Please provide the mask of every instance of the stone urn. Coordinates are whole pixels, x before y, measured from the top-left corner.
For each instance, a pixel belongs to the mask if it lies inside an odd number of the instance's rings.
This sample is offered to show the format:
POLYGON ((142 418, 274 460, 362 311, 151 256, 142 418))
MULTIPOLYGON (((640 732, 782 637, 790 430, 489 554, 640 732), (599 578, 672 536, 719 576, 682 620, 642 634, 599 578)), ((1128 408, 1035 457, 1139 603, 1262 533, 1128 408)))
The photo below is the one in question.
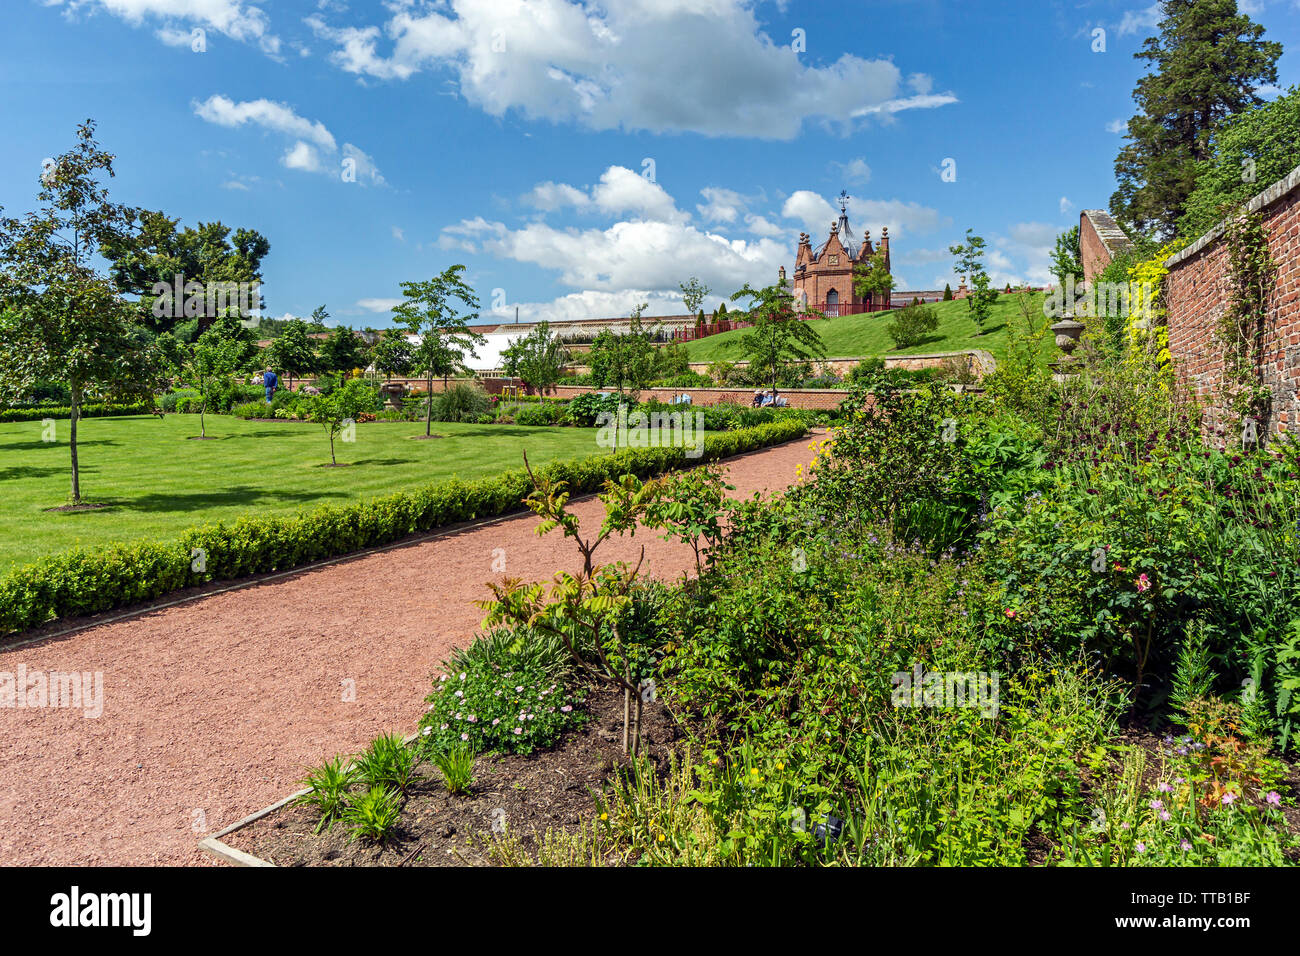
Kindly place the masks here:
POLYGON ((1087 326, 1067 316, 1050 327, 1055 336, 1055 343, 1065 354, 1067 362, 1071 360, 1073 351, 1078 347, 1080 336, 1087 326))
POLYGON ((403 384, 394 382, 386 382, 381 385, 379 389, 387 405, 396 410, 401 410, 406 387, 403 384))

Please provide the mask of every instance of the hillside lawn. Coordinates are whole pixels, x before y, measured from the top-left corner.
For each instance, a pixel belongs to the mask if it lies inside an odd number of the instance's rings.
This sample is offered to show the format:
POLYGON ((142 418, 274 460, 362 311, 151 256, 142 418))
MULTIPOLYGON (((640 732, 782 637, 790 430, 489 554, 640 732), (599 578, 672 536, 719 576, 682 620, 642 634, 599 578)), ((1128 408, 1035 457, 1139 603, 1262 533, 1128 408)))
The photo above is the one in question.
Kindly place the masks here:
MULTIPOLYGON (((986 350, 999 360, 1004 357, 1008 342, 1008 322, 1023 326, 1020 310, 1020 294, 999 294, 982 333, 978 336, 966 300, 932 303, 939 319, 939 328, 920 345, 898 351, 885 329, 894 315, 891 311, 817 320, 809 323, 821 334, 828 358, 885 357, 979 349, 986 350)), ((691 362, 736 361, 740 359, 738 341, 750 330, 739 329, 687 343, 691 362)), ((1061 358, 1051 335, 1047 332, 1039 342, 1039 357, 1044 363, 1061 358)), ((1051 322, 1043 315, 1043 293, 1030 293, 1030 305, 1037 328, 1042 329, 1051 322)))
POLYGON ((163 420, 147 416, 82 419, 77 430, 83 499, 111 506, 101 510, 70 512, 46 511, 65 503, 71 487, 67 419, 57 421, 57 443, 42 443, 42 422, 0 424, 0 574, 36 558, 74 546, 126 540, 174 538, 185 527, 249 513, 290 512, 328 502, 343 503, 458 476, 467 479, 523 468, 522 452, 527 451, 531 464, 607 453, 596 442, 597 429, 434 423, 434 433, 447 437, 426 441, 409 440, 424 433, 424 423, 380 422, 357 425, 355 443, 336 442, 336 456, 348 467, 322 467, 330 462, 328 438, 321 426, 312 423, 248 422, 228 416, 207 416, 208 441, 188 440, 200 430, 197 415, 169 415, 163 420))

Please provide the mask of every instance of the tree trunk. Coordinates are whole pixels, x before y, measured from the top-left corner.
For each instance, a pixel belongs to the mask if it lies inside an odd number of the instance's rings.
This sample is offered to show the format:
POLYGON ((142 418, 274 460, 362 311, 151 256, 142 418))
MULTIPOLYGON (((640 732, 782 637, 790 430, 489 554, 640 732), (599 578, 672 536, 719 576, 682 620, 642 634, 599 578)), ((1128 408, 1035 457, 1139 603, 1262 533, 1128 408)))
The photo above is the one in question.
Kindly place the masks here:
POLYGON ((426 437, 431 436, 432 397, 432 386, 433 376, 431 371, 427 381, 427 393, 426 398, 427 402, 426 409, 426 437))
POLYGON ((79 481, 79 469, 77 443, 77 429, 81 399, 80 388, 74 383, 70 390, 71 397, 70 414, 70 444, 71 478, 72 489, 71 494, 72 504, 81 504, 81 497, 79 481))

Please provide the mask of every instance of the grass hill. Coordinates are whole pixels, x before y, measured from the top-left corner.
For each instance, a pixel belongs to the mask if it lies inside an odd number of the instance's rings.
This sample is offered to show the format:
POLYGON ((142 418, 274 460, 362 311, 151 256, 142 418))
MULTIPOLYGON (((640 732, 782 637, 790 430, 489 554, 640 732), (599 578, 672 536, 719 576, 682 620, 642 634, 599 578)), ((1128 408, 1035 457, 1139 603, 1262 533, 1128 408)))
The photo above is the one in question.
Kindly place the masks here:
MULTIPOLYGON (((897 350, 886 330, 892 315, 890 311, 816 320, 810 323, 818 330, 825 345, 827 357, 839 358, 860 357, 886 357, 983 348, 999 360, 1004 356, 1008 339, 1008 324, 1022 325, 1020 294, 1001 294, 995 302, 982 334, 978 335, 964 300, 935 303, 931 306, 938 314, 939 328, 918 346, 897 350)), ((739 357, 738 341, 748 330, 740 329, 687 343, 691 362, 736 361, 739 357)), ((1043 293, 1030 293, 1028 303, 1038 329, 1048 323, 1042 313, 1043 293)), ((1045 362, 1060 358, 1049 332, 1040 343, 1040 358, 1045 362)))

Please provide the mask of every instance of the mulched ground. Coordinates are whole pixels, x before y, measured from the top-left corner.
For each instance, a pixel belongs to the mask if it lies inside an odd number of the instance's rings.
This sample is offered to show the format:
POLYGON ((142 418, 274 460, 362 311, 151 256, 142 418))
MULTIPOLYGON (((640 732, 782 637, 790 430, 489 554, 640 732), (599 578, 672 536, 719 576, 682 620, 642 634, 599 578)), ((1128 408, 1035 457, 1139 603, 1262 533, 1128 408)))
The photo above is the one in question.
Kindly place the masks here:
MULTIPOLYGON (((196 841, 294 792, 304 769, 338 753, 356 753, 381 731, 410 732, 421 715, 432 675, 453 648, 469 643, 483 618, 473 601, 491 596, 484 582, 513 577, 548 579, 560 569, 581 570, 576 550, 556 534, 538 538, 536 517, 527 513, 281 577, 254 580, 192 600, 20 647, 0 648, 0 670, 103 672, 103 715, 94 720, 71 708, 0 709, 0 865, 208 864, 196 841)), ((788 487, 813 456, 807 439, 734 458, 726 464, 737 497, 788 487)), ((646 575, 672 580, 695 569, 690 547, 643 532, 602 544, 599 559, 634 561, 644 545, 646 575)), ((593 499, 572 506, 585 526, 598 524, 604 509, 593 499)))
MULTIPOLYGON (((471 793, 463 795, 448 795, 436 769, 422 764, 423 781, 409 793, 398 838, 386 847, 350 839, 345 826, 337 823, 325 833, 315 834, 318 818, 310 807, 289 805, 223 838, 225 843, 280 866, 438 866, 493 865, 488 850, 495 819, 501 819, 529 854, 535 853, 538 840, 548 830, 574 833, 594 816, 593 792, 600 793, 618 768, 628 766, 631 759, 622 753, 622 695, 605 689, 591 694, 589 708, 593 719, 581 728, 567 733, 555 749, 530 755, 485 755, 476 759, 471 793)), ((650 703, 643 710, 642 754, 662 766, 680 734, 675 722, 659 703, 650 703)))

